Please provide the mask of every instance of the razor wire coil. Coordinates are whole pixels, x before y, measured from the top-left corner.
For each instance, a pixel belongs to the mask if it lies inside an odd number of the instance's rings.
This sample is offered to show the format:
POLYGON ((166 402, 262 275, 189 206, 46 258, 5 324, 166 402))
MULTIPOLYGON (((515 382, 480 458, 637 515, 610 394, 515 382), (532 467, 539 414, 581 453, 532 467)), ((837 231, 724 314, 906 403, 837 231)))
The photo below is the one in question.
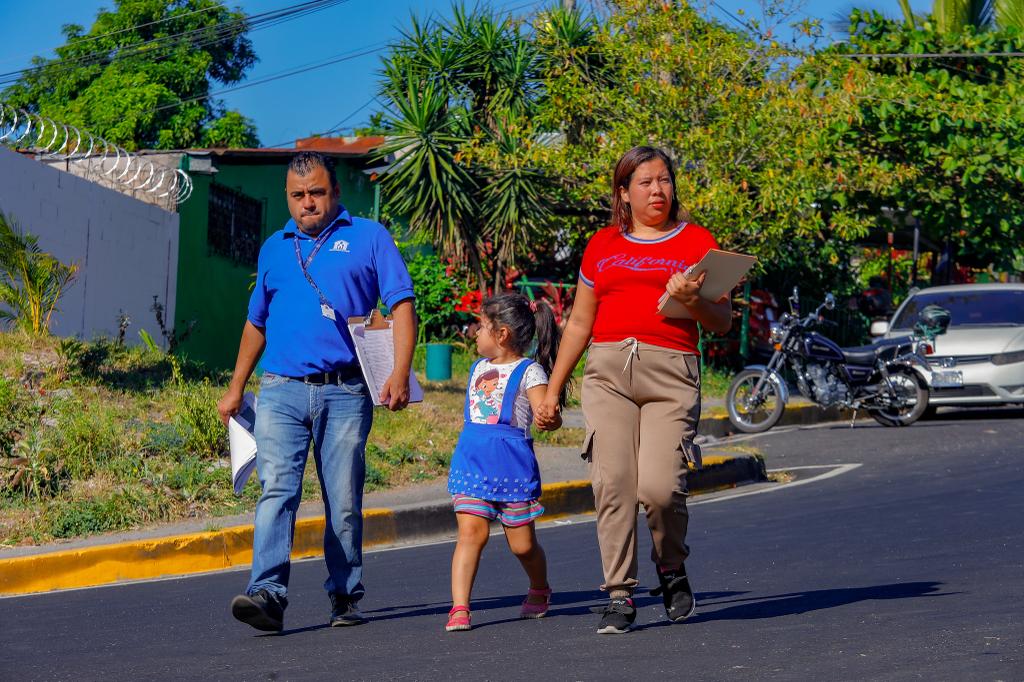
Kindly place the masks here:
POLYGON ((37 153, 42 159, 66 161, 82 168, 86 177, 93 174, 129 192, 147 194, 180 205, 192 195, 193 182, 184 170, 159 165, 108 141, 71 125, 58 122, 48 117, 26 111, 0 102, 0 143, 16 150, 23 149, 37 153))

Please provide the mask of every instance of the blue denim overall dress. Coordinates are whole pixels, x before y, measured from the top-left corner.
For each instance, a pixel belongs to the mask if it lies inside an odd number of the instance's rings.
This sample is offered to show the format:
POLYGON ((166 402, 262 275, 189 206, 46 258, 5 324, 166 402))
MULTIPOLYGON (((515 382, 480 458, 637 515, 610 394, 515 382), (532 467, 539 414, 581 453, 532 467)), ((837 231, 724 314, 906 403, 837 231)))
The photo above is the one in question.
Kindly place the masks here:
POLYGON ((539 499, 541 492, 541 482, 539 468, 533 449, 533 441, 528 429, 511 426, 515 402, 525 371, 534 361, 527 359, 514 369, 505 387, 498 423, 488 424, 471 422, 469 409, 473 375, 480 359, 471 368, 464 410, 465 423, 452 457, 447 489, 450 494, 460 494, 488 501, 519 502, 539 499))

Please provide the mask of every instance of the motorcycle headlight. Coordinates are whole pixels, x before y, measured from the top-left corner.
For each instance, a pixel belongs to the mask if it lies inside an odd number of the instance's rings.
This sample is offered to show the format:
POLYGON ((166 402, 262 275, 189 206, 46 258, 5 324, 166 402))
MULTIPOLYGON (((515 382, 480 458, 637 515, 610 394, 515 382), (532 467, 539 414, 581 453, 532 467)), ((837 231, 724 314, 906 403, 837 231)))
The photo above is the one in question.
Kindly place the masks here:
POLYGON ((772 323, 770 326, 770 330, 769 339, 772 344, 776 344, 781 343, 783 337, 784 331, 782 324, 778 323, 772 323))

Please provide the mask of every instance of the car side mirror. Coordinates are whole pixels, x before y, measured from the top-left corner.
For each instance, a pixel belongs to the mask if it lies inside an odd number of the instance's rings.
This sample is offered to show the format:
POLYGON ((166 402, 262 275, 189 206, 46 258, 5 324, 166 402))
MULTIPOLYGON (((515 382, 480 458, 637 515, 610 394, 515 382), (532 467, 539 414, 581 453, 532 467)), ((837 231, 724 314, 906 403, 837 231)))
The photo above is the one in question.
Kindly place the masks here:
POLYGON ((879 320, 871 323, 869 332, 871 336, 881 336, 885 334, 889 331, 889 321, 879 320))

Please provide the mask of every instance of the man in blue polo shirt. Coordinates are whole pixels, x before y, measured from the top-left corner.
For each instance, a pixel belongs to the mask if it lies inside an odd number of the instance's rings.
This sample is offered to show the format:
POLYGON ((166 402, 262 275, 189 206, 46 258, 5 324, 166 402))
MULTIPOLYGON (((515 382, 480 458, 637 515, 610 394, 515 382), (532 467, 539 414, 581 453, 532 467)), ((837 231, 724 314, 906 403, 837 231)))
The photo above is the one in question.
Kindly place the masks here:
POLYGON ((372 419, 372 401, 358 365, 346 323, 348 316, 364 315, 381 301, 392 310, 395 353, 393 373, 382 388, 381 402, 395 412, 409 403, 408 379, 416 335, 412 280, 392 238, 383 225, 350 215, 341 204, 333 160, 315 152, 301 152, 292 159, 286 177, 287 200, 292 219, 264 243, 259 254, 257 277, 229 389, 217 405, 223 420, 238 412, 246 383, 261 356, 263 369, 255 427, 258 473, 263 492, 256 508, 252 572, 246 592, 232 600, 232 615, 259 630, 281 631, 290 569, 289 559, 305 464, 311 439, 325 506, 326 525, 324 549, 329 576, 324 584, 332 604, 330 626, 352 625, 365 622, 356 605, 365 592, 362 583, 362 499, 365 469, 365 446, 372 419))

